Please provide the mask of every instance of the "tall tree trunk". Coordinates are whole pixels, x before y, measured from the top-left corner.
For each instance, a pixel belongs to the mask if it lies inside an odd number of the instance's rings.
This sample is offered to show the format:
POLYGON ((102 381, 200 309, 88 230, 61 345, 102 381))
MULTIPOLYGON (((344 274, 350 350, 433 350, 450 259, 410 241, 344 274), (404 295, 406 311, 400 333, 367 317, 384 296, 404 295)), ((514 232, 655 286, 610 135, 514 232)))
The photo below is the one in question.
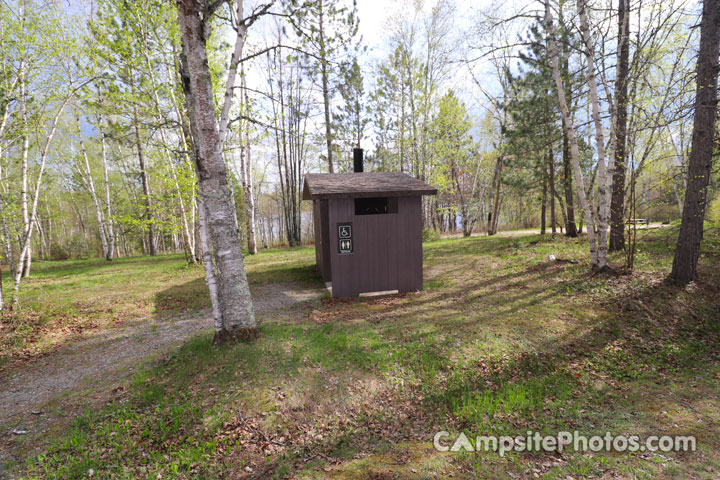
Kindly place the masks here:
POLYGON ((178 0, 178 22, 182 40, 183 72, 185 76, 183 84, 196 146, 200 197, 203 203, 217 267, 218 293, 221 321, 216 325, 214 343, 218 344, 235 339, 254 340, 258 334, 249 287, 244 269, 241 243, 239 233, 235 227, 233 201, 228 184, 226 165, 223 159, 214 103, 211 79, 206 49, 207 31, 204 16, 207 12, 203 2, 196 0, 178 0))
POLYGON ((718 59, 720 51, 720 0, 704 0, 701 25, 700 44, 697 67, 697 83, 692 144, 688 167, 688 178, 681 225, 670 278, 678 283, 684 284, 698 279, 697 266, 703 234, 703 224, 707 200, 708 183, 711 173, 717 106, 718 70, 718 59))
POLYGON ((492 186, 492 195, 495 197, 489 213, 488 220, 487 235, 493 235, 497 233, 497 216, 499 215, 501 198, 502 171, 504 158, 502 154, 498 157, 495 167, 492 186))
POLYGON ((404 172, 405 146, 405 123, 406 119, 405 110, 405 82, 401 80, 401 102, 399 127, 400 157, 399 161, 400 173, 404 172))
MULTIPOLYGON (((28 264, 30 264, 31 252, 27 251, 28 246, 23 245, 23 238, 27 237, 32 230, 29 216, 28 199, 28 164, 29 142, 29 127, 27 113, 27 108, 25 94, 24 72, 21 68, 20 92, 21 100, 22 138, 21 169, 22 184, 21 185, 21 208, 23 227, 21 239, 20 258, 21 260, 16 268, 16 275, 20 275, 25 279, 29 274, 28 264)), ((19 287, 19 281, 15 281, 17 282, 19 287)))
POLYGON ((139 164, 145 204, 145 218, 148 225, 148 233, 147 237, 149 254, 152 256, 156 255, 156 250, 153 218, 152 209, 152 201, 147 170, 146 165, 143 145, 140 132, 140 121, 137 106, 134 74, 131 69, 130 76, 132 92, 134 134, 139 164))
POLYGON ((556 224, 555 193, 555 173, 554 156, 552 147, 550 147, 548 154, 548 158, 547 163, 549 174, 550 197, 551 223, 551 230, 553 237, 556 235, 556 224))
POLYGON ((624 229, 624 208, 626 165, 626 148, 627 126, 628 93, 629 53, 629 16, 630 4, 629 0, 619 0, 618 17, 618 53, 615 94, 616 108, 615 136, 614 167, 612 182, 612 194, 610 208, 611 212, 610 251, 618 251, 624 249, 625 240, 624 229))
POLYGON ((30 277, 32 261, 33 256, 32 255, 32 243, 30 243, 27 248, 26 256, 24 264, 22 274, 23 278, 28 278, 30 277))
POLYGON ((548 179, 547 174, 543 173, 543 186, 542 190, 541 211, 541 229, 540 234, 545 236, 546 230, 546 210, 547 210, 546 206, 547 202, 548 186, 548 179))
POLYGON ((571 116, 566 97, 563 81, 560 72, 557 47, 555 41, 553 24, 549 0, 545 0, 545 18, 547 33, 548 53, 550 57, 552 68, 552 75, 555 81, 563 120, 570 144, 571 156, 579 200, 586 219, 591 258, 591 262, 594 268, 598 263, 598 251, 591 209, 586 196, 582 172, 580 165, 580 157, 577 137, 573 120, 571 116))
POLYGON ((2 312, 4 308, 3 292, 2 279, 2 263, 0 260, 0 312, 2 312))
POLYGON ((207 211, 201 196, 198 200, 198 216, 199 226, 198 230, 200 239, 199 243, 201 247, 203 264, 205 273, 205 278, 211 300, 211 304, 213 315, 214 326, 216 334, 223 331, 223 316, 219 299, 217 280, 212 255, 207 218, 207 211))
POLYGON ((599 102, 595 72, 593 47, 585 7, 585 0, 577 0, 580 23, 580 29, 584 40, 587 64, 585 69, 588 82, 592 111, 592 116, 595 128, 596 145, 598 160, 597 164, 598 204, 597 224, 598 228, 598 259, 597 268, 602 270, 608 267, 607 255, 608 251, 608 232, 610 208, 610 189, 608 171, 613 172, 612 156, 607 166, 606 163, 604 133, 599 108, 599 102))
POLYGON ((565 199, 565 206, 566 216, 565 221, 566 225, 565 234, 568 237, 577 237, 579 232, 575 220, 574 197, 572 186, 571 163, 571 156, 568 136, 565 130, 563 132, 563 183, 565 199))
POLYGON ((105 203, 105 209, 106 232, 108 243, 105 255, 106 260, 110 261, 113 259, 115 247, 115 237, 113 229, 112 211, 110 191, 109 173, 106 148, 105 134, 102 126, 102 122, 98 122, 100 130, 101 142, 101 156, 103 164, 105 203))
MULTIPOLYGON (((564 188, 566 208, 566 228, 565 235, 572 238, 577 237, 580 232, 577 227, 576 223, 572 175, 572 161, 569 137, 565 128, 563 128, 563 166, 564 188)), ((560 66, 562 78, 570 78, 569 59, 569 46, 567 42, 563 42, 561 53, 560 66)), ((566 98, 573 98, 569 81, 565 88, 565 94, 566 98)), ((562 9, 560 9, 560 15, 561 23, 565 21, 562 15, 562 9)), ((569 111, 572 112, 572 102, 568 106, 569 111)))
POLYGON ((194 195, 193 208, 193 214, 194 236, 194 253, 196 261, 200 261, 203 256, 203 252, 201 242, 201 237, 199 215, 198 194, 194 195))
POLYGON ((95 210, 98 226, 98 230, 101 241, 104 256, 107 257, 108 247, 109 246, 105 230, 105 224, 100 203, 97 196, 89 160, 80 129, 80 120, 76 114, 77 132, 79 139, 81 154, 84 161, 84 171, 81 166, 78 166, 78 170, 90 194, 95 210))
MULTIPOLYGON (((562 219, 562 223, 561 225, 566 225, 567 227, 568 222, 564 203, 562 198, 556 189, 555 193, 555 197, 558 202, 560 212, 562 219)), ((561 234, 563 231, 563 227, 561 226, 561 234)), ((559 220, 558 223, 560 224, 559 220)))
POLYGON ((325 46, 324 15, 324 11, 323 0, 318 0, 318 14, 319 28, 318 32, 320 45, 320 61, 323 99, 325 125, 326 137, 327 151, 328 169, 329 173, 334 173, 333 158, 332 139, 331 118, 329 92, 329 88, 327 51, 325 46))
MULTIPOLYGON (((242 150, 241 155, 241 180, 244 194, 246 229, 247 247, 250 254, 257 254, 256 230, 255 207, 253 181, 253 174, 251 158, 250 131, 250 122, 246 120, 243 131, 241 133, 241 138, 244 137, 244 141, 240 141, 242 150)), ((245 106, 249 105, 249 100, 247 94, 244 71, 243 69, 241 84, 243 88, 243 102, 245 106)))
POLYGON ((246 231, 248 252, 251 254, 257 254, 255 202, 253 188, 252 170, 250 168, 250 161, 251 147, 247 143, 246 148, 244 171, 244 181, 243 185, 245 196, 246 231))

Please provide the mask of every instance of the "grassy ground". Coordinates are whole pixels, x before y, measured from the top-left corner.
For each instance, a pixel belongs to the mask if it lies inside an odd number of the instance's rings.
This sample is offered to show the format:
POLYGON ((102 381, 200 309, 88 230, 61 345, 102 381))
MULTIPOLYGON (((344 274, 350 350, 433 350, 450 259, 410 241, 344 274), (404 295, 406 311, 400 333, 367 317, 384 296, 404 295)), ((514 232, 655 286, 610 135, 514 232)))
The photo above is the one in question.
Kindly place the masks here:
MULTIPOLYGON (((55 262, 33 262, 32 277, 23 281, 20 298, 21 310, 15 313, 6 313, 0 325, 0 370, 9 367, 9 363, 37 356, 89 332, 131 322, 142 321, 151 317, 166 317, 182 312, 198 311, 209 307, 202 267, 198 265, 188 265, 182 255, 122 258, 109 263, 102 259, 78 260, 55 262)), ((295 251, 279 249, 264 252, 247 260, 247 271, 251 284, 260 284, 297 281, 311 283, 318 281, 312 266, 308 264, 306 257, 313 254, 312 247, 303 247, 295 251)), ((9 297, 12 285, 8 274, 4 280, 4 290, 9 297)))
MULTIPOLYGON (((676 229, 649 232, 640 242, 635 273, 617 276, 589 276, 585 239, 526 237, 448 239, 425 244, 425 292, 381 298, 348 300, 324 299, 265 318, 258 343, 213 349, 208 335, 199 336, 156 365, 137 374, 130 387, 106 407, 80 417, 71 428, 42 447, 42 453, 11 467, 22 478, 219 478, 383 479, 450 478, 717 478, 720 474, 720 236, 717 229, 706 232, 700 270, 703 280, 684 289, 663 282, 671 264, 676 229), (689 453, 509 453, 441 453, 432 448, 432 435, 439 430, 474 435, 523 435, 528 431, 577 430, 585 434, 696 435, 698 451, 689 453), (564 261, 548 262, 549 253, 564 261)), ((24 305, 45 313, 45 329, 65 320, 52 309, 89 319, 129 315, 139 319, 157 309, 172 311, 205 306, 200 271, 184 266, 181 258, 129 259, 107 267, 96 261, 37 266, 37 279, 28 284, 24 305), (102 313, 109 303, 104 294, 120 298, 116 311, 102 313)), ((247 263, 252 282, 295 280, 317 282, 312 248, 262 254, 247 263)))

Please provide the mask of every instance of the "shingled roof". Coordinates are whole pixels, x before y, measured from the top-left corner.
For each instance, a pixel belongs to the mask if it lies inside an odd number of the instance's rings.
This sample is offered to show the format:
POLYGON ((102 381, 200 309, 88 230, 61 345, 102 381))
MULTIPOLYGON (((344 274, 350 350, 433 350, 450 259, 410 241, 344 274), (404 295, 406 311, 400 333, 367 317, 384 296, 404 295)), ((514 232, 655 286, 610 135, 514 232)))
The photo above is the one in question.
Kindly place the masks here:
POLYGON ((403 196, 428 195, 437 195, 437 189, 404 173, 398 172, 363 172, 361 173, 308 174, 306 174, 304 183, 303 200, 327 198, 350 197, 403 196))

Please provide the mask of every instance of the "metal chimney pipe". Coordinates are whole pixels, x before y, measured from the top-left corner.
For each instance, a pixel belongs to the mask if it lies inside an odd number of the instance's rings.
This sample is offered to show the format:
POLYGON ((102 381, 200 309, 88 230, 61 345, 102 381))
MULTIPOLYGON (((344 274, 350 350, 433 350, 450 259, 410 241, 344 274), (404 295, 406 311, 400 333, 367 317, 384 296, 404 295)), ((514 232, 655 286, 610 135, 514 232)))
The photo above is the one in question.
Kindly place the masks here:
POLYGON ((353 148, 353 164, 355 173, 360 173, 364 171, 363 148, 353 148))

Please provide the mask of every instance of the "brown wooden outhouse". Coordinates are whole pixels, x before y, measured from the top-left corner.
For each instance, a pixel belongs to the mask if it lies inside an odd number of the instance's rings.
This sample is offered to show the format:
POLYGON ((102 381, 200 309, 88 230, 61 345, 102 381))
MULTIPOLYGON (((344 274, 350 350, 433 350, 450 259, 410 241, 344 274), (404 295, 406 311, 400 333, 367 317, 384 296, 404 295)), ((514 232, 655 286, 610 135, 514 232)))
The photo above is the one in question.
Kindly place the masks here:
POLYGON ((312 200, 317 268, 335 297, 355 297, 363 293, 388 292, 394 291, 403 292, 423 290, 421 195, 436 195, 437 190, 429 185, 406 174, 397 172, 359 172, 354 173, 320 174, 306 174, 304 183, 303 200, 312 200))

